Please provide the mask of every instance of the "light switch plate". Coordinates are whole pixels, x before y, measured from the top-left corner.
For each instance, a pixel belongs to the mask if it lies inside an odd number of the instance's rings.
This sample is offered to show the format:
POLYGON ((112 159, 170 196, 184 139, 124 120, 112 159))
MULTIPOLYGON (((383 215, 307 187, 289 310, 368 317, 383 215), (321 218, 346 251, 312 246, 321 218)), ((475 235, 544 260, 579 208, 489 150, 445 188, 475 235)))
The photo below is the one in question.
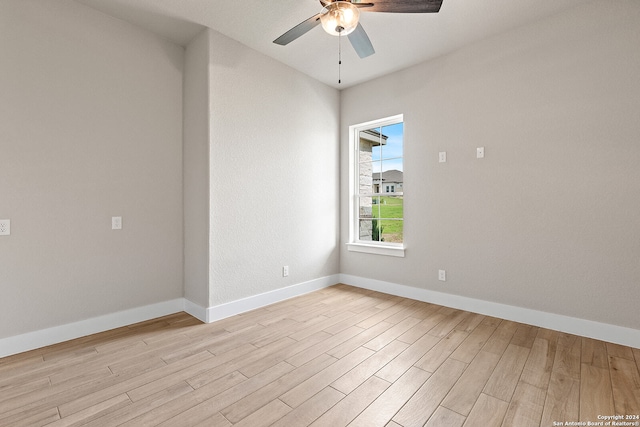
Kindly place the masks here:
POLYGON ((478 147, 477 150, 477 158, 484 158, 484 147, 478 147))
POLYGON ((446 152, 439 152, 439 162, 442 163, 446 162, 446 152))

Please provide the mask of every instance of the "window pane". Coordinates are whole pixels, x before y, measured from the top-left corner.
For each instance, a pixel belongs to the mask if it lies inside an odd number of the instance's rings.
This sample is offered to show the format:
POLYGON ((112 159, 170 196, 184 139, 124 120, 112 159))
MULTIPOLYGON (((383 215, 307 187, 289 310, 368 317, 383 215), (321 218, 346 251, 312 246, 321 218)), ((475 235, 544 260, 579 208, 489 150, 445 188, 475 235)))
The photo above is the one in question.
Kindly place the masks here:
POLYGON ((380 241, 394 243, 402 243, 403 235, 403 197, 399 196, 375 196, 373 197, 360 197, 360 222, 360 240, 373 241, 380 241))
POLYGON ((379 218, 381 214, 380 209, 381 197, 377 196, 364 196, 359 198, 359 218, 364 219, 375 218, 379 218))
POLYGON ((403 156, 403 123, 392 124, 381 128, 381 132, 383 141, 381 159, 400 158, 403 156))
POLYGON ((371 147, 372 155, 372 160, 375 161, 380 161, 382 157, 382 145, 378 142, 373 144, 371 147))
POLYGON ((358 194, 370 194, 374 192, 374 178, 372 170, 374 165, 370 162, 366 162, 364 163, 360 163, 359 167, 358 186, 358 194))
POLYGON ((381 145, 382 137, 380 133, 381 129, 379 128, 374 128, 365 130, 359 132, 360 137, 359 146, 360 157, 359 162, 367 161, 376 161, 381 159, 381 145))
POLYGON ((359 209, 358 208, 359 217, 359 239, 365 241, 379 241, 380 237, 376 230, 377 230, 377 220, 380 216, 380 197, 376 196, 372 197, 358 197, 359 209))
POLYGON ((373 220, 371 219, 366 220, 362 218, 359 222, 359 241, 373 241, 373 220))
MULTIPOLYGON (((399 192, 403 192, 403 164, 402 159, 394 159, 392 160, 386 160, 382 162, 382 169, 383 171, 381 176, 382 181, 381 181, 383 192, 399 192), (387 188, 393 188, 395 190, 387 191, 387 188)), ((374 179, 376 178, 380 179, 380 174, 374 174, 374 179)))
POLYGON ((379 233, 381 241, 389 243, 403 243, 403 220, 400 219, 396 220, 388 219, 383 220, 378 220, 379 226, 379 233))
POLYGON ((376 218, 387 219, 403 219, 403 196, 381 196, 376 198, 380 200, 378 200, 378 209, 372 213, 376 218))

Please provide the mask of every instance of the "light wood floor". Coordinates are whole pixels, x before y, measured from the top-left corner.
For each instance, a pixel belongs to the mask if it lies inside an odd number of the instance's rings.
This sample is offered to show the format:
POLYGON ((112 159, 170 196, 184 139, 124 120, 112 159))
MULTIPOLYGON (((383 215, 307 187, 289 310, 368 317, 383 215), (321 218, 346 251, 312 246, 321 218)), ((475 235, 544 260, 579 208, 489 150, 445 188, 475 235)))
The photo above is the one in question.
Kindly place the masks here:
POLYGON ((640 350, 356 288, 340 285, 207 325, 182 313, 0 359, 0 426, 8 426, 194 426, 347 426, 552 426, 554 421, 598 421, 598 415, 640 415, 640 350))

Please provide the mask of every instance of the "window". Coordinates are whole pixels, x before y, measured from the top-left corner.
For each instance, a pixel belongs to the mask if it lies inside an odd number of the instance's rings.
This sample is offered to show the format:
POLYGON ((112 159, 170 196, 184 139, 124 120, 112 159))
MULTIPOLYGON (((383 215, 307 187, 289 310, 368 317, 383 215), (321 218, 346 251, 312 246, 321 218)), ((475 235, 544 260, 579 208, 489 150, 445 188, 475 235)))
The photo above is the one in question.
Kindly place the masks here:
POLYGON ((350 127, 350 189, 350 239, 347 249, 354 251, 396 256, 404 256, 404 218, 403 139, 404 131, 403 116, 399 115, 350 127))

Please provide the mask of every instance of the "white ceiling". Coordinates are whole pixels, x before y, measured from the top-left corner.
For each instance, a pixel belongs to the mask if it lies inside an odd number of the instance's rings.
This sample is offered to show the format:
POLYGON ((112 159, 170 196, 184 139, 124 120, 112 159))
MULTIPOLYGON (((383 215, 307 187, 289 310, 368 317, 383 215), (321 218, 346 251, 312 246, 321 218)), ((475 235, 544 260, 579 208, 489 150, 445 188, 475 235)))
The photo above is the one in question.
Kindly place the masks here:
POLYGON ((286 46, 274 45, 272 41, 292 27, 319 12, 322 8, 317 0, 75 0, 81 3, 151 31, 183 46, 206 26, 333 87, 345 88, 441 55, 482 39, 560 12, 568 8, 587 4, 586 0, 445 0, 438 14, 411 14, 361 13, 360 21, 370 38, 377 53, 365 59, 359 59, 346 38, 342 39, 342 84, 338 85, 338 38, 325 33, 320 26, 286 46))

